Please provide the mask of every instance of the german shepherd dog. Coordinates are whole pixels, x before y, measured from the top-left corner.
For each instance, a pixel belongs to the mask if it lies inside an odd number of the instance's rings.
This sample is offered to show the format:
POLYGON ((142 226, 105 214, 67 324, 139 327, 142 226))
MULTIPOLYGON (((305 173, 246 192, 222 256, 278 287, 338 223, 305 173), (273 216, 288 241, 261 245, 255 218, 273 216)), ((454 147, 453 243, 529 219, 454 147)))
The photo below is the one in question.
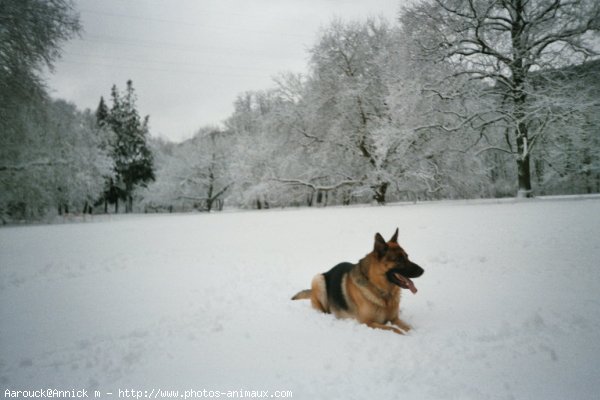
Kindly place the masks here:
POLYGON ((417 290, 411 279, 420 276, 425 272, 420 266, 410 261, 407 254, 397 242, 398 228, 387 244, 379 232, 375 236, 374 249, 356 264, 343 262, 335 266, 327 272, 315 276, 312 281, 311 289, 300 291, 291 300, 310 299, 313 308, 325 313, 332 313, 338 318, 354 318, 372 328, 389 330, 402 335, 412 328, 399 318, 400 288, 407 289, 414 294, 417 290))

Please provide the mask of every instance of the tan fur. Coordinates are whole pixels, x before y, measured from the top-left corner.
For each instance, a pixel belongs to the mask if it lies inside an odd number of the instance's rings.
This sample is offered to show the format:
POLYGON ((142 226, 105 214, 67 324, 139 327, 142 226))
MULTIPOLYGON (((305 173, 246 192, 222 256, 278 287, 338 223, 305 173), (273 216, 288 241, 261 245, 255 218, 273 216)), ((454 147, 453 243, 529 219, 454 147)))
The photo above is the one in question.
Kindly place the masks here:
POLYGON ((309 299, 311 298, 311 293, 312 293, 310 289, 309 289, 298 292, 296 295, 295 294, 292 298, 292 300, 296 300, 309 299))
POLYGON ((329 307, 327 297, 325 281, 323 275, 319 274, 314 277, 311 283, 311 305, 316 309, 322 312, 329 313, 329 307))

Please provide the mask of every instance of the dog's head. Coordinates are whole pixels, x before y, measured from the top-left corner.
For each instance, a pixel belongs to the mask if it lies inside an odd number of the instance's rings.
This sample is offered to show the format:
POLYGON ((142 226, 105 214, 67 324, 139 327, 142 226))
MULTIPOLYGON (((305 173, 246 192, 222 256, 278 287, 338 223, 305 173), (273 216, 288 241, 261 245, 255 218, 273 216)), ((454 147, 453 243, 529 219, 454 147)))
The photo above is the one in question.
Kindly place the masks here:
POLYGON ((398 237, 398 228, 387 243, 378 232, 375 236, 375 241, 373 253, 378 261, 378 268, 382 274, 384 274, 388 281, 402 288, 411 290, 415 294, 417 290, 410 278, 416 278, 420 276, 424 273, 424 269, 418 265, 410 261, 407 254, 397 241, 398 237))

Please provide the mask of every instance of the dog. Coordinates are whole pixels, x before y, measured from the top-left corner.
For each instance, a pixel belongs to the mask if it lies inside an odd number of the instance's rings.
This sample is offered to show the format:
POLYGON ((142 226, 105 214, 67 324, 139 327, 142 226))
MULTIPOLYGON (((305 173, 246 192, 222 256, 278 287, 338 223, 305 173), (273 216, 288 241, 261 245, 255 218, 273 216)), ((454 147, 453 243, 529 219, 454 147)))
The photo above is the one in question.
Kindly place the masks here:
POLYGON ((375 234, 374 249, 356 264, 345 262, 340 263, 328 271, 317 275, 313 278, 310 289, 301 291, 292 297, 292 300, 310 299, 313 308, 324 313, 332 313, 338 318, 353 318, 372 328, 390 330, 399 334, 404 334, 410 330, 411 326, 399 318, 399 309, 401 288, 410 290, 414 294, 418 291, 411 279, 419 277, 424 273, 424 269, 410 261, 407 254, 397 241, 398 235, 398 228, 387 243, 379 233, 375 234))

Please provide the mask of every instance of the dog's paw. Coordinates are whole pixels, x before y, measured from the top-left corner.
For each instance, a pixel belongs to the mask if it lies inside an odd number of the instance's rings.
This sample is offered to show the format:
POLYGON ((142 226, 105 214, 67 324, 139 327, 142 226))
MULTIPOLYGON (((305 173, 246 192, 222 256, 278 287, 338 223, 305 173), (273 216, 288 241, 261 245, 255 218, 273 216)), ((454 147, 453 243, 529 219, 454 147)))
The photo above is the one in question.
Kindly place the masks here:
POLYGON ((404 331, 406 333, 408 333, 411 329, 412 331, 412 326, 399 319, 395 319, 397 320, 392 321, 392 324, 404 331))

